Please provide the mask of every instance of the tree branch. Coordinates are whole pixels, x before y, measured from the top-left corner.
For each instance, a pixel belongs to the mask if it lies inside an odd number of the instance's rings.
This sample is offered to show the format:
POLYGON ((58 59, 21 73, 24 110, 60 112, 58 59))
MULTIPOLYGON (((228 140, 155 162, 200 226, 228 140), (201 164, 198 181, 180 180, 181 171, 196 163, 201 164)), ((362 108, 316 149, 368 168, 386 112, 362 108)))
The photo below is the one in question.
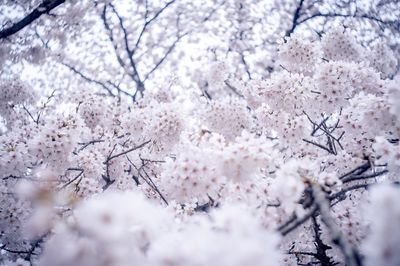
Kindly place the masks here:
POLYGON ((303 7, 304 0, 300 0, 298 5, 293 16, 292 23, 292 25, 290 29, 286 31, 285 36, 288 37, 293 33, 295 29, 300 23, 298 22, 298 18, 299 20, 301 10, 303 7))
POLYGON ((0 33, 0 39, 6 38, 16 33, 29 25, 44 14, 48 13, 52 10, 65 2, 65 0, 44 0, 40 5, 19 21, 15 23, 9 27, 1 30, 0 33))
POLYGON ((338 226, 335 222, 330 213, 330 201, 326 197, 323 191, 318 185, 313 185, 313 194, 315 198, 315 201, 322 219, 322 220, 328 228, 331 234, 333 242, 340 248, 345 259, 346 265, 351 266, 361 266, 360 256, 357 252, 351 245, 348 240, 344 237, 338 226))

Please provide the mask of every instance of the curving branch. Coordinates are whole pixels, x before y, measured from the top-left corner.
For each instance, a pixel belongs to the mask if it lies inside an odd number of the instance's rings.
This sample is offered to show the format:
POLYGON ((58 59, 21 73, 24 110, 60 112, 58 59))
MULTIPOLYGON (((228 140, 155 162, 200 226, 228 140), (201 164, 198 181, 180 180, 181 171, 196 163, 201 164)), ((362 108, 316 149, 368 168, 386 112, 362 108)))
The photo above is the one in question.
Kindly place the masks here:
POLYGON ((79 70, 75 67, 66 63, 60 63, 63 65, 73 72, 73 73, 77 75, 84 80, 90 83, 96 84, 106 90, 109 96, 114 97, 120 97, 120 94, 122 94, 132 98, 134 101, 134 95, 120 88, 120 86, 111 81, 106 81, 105 83, 98 80, 96 80, 90 77, 79 70), (115 91, 116 89, 117 94, 114 93, 113 90, 115 91))
POLYGON ((110 88, 108 87, 103 83, 99 81, 93 79, 84 74, 80 71, 78 70, 74 67, 68 64, 64 63, 62 63, 62 64, 74 73, 78 75, 80 77, 88 82, 93 83, 100 86, 107 91, 110 96, 115 96, 110 88))
MULTIPOLYGON (((319 18, 331 19, 336 18, 351 19, 364 20, 373 22, 377 23, 382 30, 385 28, 389 28, 397 32, 400 32, 400 19, 385 20, 381 18, 376 14, 369 12, 365 13, 361 13, 357 10, 354 12, 345 13, 332 11, 323 12, 319 11, 306 16, 304 11, 312 9, 318 3, 315 1, 306 6, 304 4, 305 0, 299 0, 299 1, 293 14, 292 20, 290 28, 285 33, 286 37, 290 36, 300 25, 309 21, 319 18)), ((349 6, 350 2, 347 2, 342 4, 341 6, 339 2, 334 5, 341 10, 347 9, 350 10, 349 6)))
MULTIPOLYGON (((170 0, 151 17, 148 5, 148 1, 144 1, 145 8, 144 21, 142 26, 138 32, 138 36, 133 43, 129 41, 132 34, 126 26, 125 18, 120 14, 115 6, 111 3, 105 4, 100 16, 102 20, 110 42, 113 46, 119 65, 123 68, 126 73, 136 85, 136 90, 132 97, 135 102, 137 94, 138 95, 142 96, 145 89, 145 83, 148 79, 159 67, 173 51, 180 40, 184 37, 189 34, 189 32, 181 33, 179 26, 179 15, 178 13, 176 39, 171 44, 164 48, 165 51, 163 56, 151 66, 147 73, 142 73, 138 66, 142 55, 138 55, 138 50, 141 43, 143 43, 143 38, 144 34, 148 33, 151 26, 176 0, 170 0), (112 25, 112 20, 107 17, 107 14, 114 16, 116 25, 112 25), (118 39, 122 39, 122 46, 117 45, 118 39), (113 26, 118 27, 119 33, 113 29, 113 26)), ((154 49, 151 46, 149 50, 154 49)), ((148 52, 144 52, 145 55, 148 52)))
POLYGON ((146 74, 144 78, 144 82, 146 81, 153 72, 157 70, 157 69, 164 61, 173 50, 177 44, 181 39, 182 38, 187 35, 187 33, 182 35, 177 36, 177 38, 171 45, 159 61, 156 63, 155 64, 151 70, 146 74))
POLYGON ((143 35, 146 31, 147 27, 163 13, 169 6, 175 2, 175 0, 173 0, 168 2, 158 11, 156 13, 152 18, 148 19, 149 9, 148 11, 147 0, 146 3, 146 8, 145 17, 144 15, 145 22, 140 32, 133 49, 131 53, 135 53, 135 51, 138 47, 141 41, 141 39, 143 35))
POLYGON ((285 36, 288 37, 293 33, 296 28, 300 23, 298 21, 300 17, 304 2, 304 0, 300 0, 293 15, 292 21, 292 25, 291 28, 286 31, 285 36))
MULTIPOLYGON (((370 162, 367 162, 339 177, 343 182, 346 186, 339 191, 332 194, 326 195, 326 200, 328 200, 331 206, 335 205, 347 198, 347 193, 355 190, 362 189, 368 189, 372 185, 376 183, 376 181, 366 182, 372 178, 384 175, 388 172, 386 169, 376 172, 374 168, 371 168, 370 162), (356 182, 361 180, 365 182, 362 183, 351 184, 352 180, 356 182), (371 174, 365 174, 368 170, 372 172, 371 174)), ((304 202, 300 202, 307 211, 307 212, 300 217, 298 217, 295 215, 291 217, 285 222, 276 229, 284 236, 291 232, 307 221, 316 214, 320 215, 319 212, 319 206, 314 194, 315 193, 314 188, 310 188, 311 198, 311 205, 305 205, 305 200, 304 202)))
POLYGON ((339 226, 336 223, 330 212, 330 202, 327 198, 320 186, 314 185, 313 188, 313 195, 322 220, 327 227, 331 235, 334 244, 338 246, 342 253, 345 259, 346 265, 351 266, 361 266, 361 260, 360 256, 355 248, 349 242, 341 231, 339 226))
POLYGON ((356 14, 352 14, 330 13, 324 13, 319 12, 315 13, 310 16, 298 21, 297 25, 299 25, 310 20, 321 17, 330 18, 340 17, 345 18, 350 18, 367 20, 372 21, 378 23, 382 28, 382 25, 388 26, 388 27, 392 28, 397 31, 400 31, 400 20, 390 20, 386 21, 376 16, 365 14, 360 15, 356 14))
POLYGON ((0 31, 0 39, 3 39, 8 37, 16 33, 29 25, 44 14, 49 13, 49 12, 65 2, 65 0, 44 0, 39 6, 34 9, 27 15, 23 18, 9 27, 5 28, 0 31))

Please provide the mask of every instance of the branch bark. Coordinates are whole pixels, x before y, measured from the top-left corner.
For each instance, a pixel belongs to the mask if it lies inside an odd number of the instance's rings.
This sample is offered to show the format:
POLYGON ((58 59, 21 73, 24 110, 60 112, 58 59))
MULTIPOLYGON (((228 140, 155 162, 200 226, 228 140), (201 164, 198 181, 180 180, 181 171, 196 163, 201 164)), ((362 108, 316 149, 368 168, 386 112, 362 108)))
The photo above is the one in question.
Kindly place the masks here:
POLYGON ((292 34, 298 25, 299 24, 298 21, 300 17, 300 13, 303 7, 304 1, 305 0, 300 0, 295 11, 293 15, 292 24, 291 28, 286 31, 285 36, 288 37, 292 34))
POLYGON ((27 15, 23 18, 9 27, 1 30, 0 33, 0 39, 3 39, 8 37, 18 32, 24 28, 28 26, 43 15, 49 12, 65 2, 65 0, 44 0, 39 6, 34 9, 27 15))
POLYGON ((319 186, 315 185, 313 188, 313 194, 315 198, 315 201, 322 219, 322 220, 328 228, 330 232, 333 241, 340 249, 343 254, 347 266, 361 266, 360 256, 357 251, 349 242, 344 236, 338 226, 335 222, 330 213, 330 201, 326 197, 322 190, 319 186))

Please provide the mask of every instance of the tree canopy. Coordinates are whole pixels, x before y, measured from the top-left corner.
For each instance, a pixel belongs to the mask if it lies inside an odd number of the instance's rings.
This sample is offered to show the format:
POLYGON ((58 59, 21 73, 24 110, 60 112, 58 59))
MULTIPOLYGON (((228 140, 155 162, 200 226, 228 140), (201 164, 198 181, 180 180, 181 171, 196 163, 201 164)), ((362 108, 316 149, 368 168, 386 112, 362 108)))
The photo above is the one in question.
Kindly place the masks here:
POLYGON ((0 265, 77 266, 119 266, 132 265, 197 266, 298 265, 399 266, 400 262, 398 247, 400 243, 400 73, 400 5, 399 1, 307 0, 169 0, 83 0, 0 0, 0 246, 0 265))

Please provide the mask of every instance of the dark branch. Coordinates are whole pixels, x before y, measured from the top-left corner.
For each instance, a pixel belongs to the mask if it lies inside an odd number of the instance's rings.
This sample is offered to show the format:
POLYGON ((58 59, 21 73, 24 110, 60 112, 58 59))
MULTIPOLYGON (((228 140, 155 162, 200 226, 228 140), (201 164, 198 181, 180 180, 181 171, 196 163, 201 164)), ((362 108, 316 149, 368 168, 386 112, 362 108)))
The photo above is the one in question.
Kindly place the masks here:
POLYGON ((398 31, 400 30, 399 26, 399 22, 394 20, 395 21, 385 21, 377 17, 372 16, 367 14, 358 15, 334 13, 319 13, 319 12, 310 16, 299 21, 298 20, 298 25, 303 23, 309 20, 311 20, 315 18, 322 17, 328 18, 337 17, 348 18, 361 19, 373 21, 378 23, 381 25, 385 25, 393 28, 397 30, 398 31))
POLYGON ((100 86, 106 90, 110 96, 115 96, 112 92, 112 90, 103 83, 99 81, 93 79, 84 74, 80 71, 78 70, 74 67, 64 63, 61 63, 68 68, 73 72, 79 76, 83 79, 91 83, 92 83, 96 84, 100 86))
POLYGON ((316 205, 322 220, 329 230, 334 244, 336 244, 343 254, 346 265, 351 266, 361 266, 360 256, 355 248, 353 247, 340 230, 339 226, 335 222, 330 212, 330 200, 326 196, 322 189, 319 186, 315 185, 313 187, 313 194, 315 198, 316 205))
POLYGON ((133 151, 141 148, 148 144, 151 140, 147 140, 149 141, 143 142, 143 143, 139 145, 122 152, 121 152, 117 154, 113 155, 110 154, 106 161, 107 163, 112 160, 120 156, 124 155, 133 151))
POLYGON ((298 23, 298 18, 299 20, 301 10, 303 7, 304 0, 300 0, 298 5, 293 16, 292 23, 292 25, 290 29, 286 31, 285 36, 288 37, 293 33, 295 29, 300 23, 298 23))
POLYGON ((38 7, 33 10, 26 16, 19 21, 15 23, 11 26, 0 31, 0 39, 6 38, 16 33, 29 25, 44 14, 48 13, 52 10, 65 2, 65 0, 44 0, 38 7))
POLYGON ((132 51, 133 54, 138 47, 140 43, 142 37, 146 30, 148 26, 162 14, 168 7, 169 6, 175 2, 175 0, 170 0, 172 1, 167 2, 164 7, 161 8, 151 19, 147 20, 148 12, 147 8, 146 7, 145 22, 143 26, 136 42, 133 50, 132 51))
POLYGON ((181 35, 183 36, 178 36, 178 37, 172 44, 168 49, 163 56, 154 66, 146 75, 144 79, 145 82, 149 77, 164 61, 173 50, 178 42, 179 42, 181 38, 185 36, 186 35, 181 35))

